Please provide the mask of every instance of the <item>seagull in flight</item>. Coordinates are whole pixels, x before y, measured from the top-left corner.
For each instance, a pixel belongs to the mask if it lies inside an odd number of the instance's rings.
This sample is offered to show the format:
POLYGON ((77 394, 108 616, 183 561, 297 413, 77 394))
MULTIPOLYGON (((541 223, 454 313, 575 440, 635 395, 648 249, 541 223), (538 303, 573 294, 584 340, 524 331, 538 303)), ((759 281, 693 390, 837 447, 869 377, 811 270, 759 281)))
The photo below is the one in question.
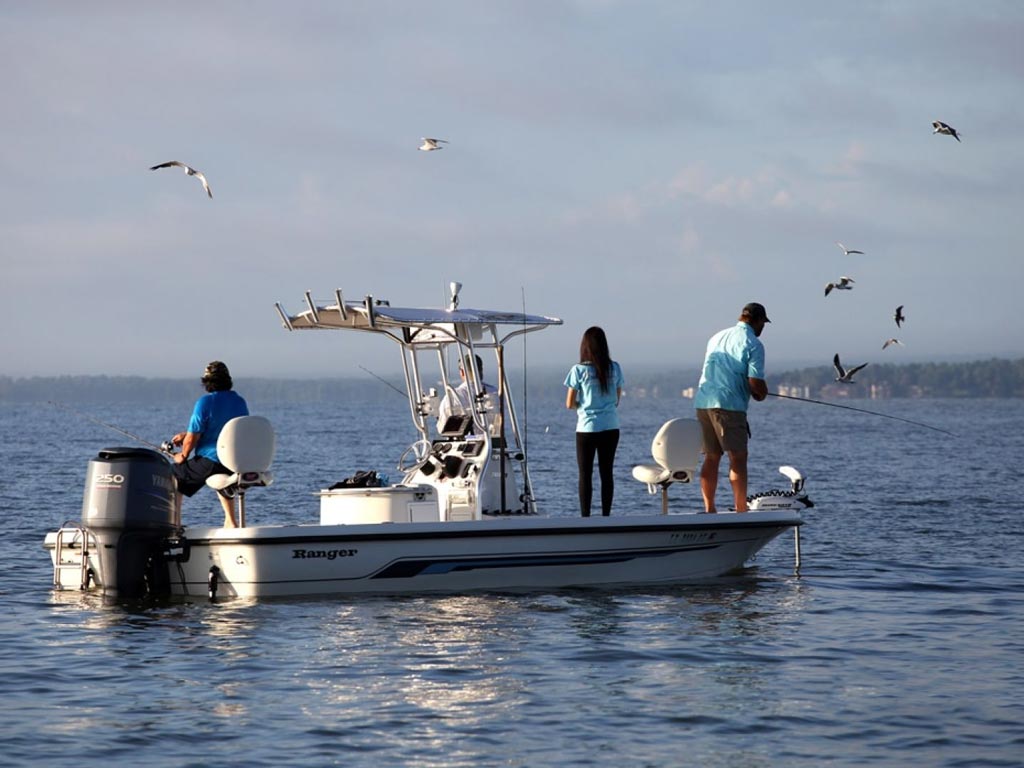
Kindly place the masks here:
POLYGON ((900 305, 895 309, 894 319, 897 327, 901 327, 901 322, 905 321, 905 317, 902 311, 904 305, 900 305))
POLYGON ((171 167, 179 167, 184 169, 187 175, 194 176, 200 180, 209 197, 212 199, 212 192, 204 175, 197 170, 179 161, 171 161, 150 167, 150 170, 154 170, 171 167))
POLYGON ((890 338, 883 343, 882 349, 884 350, 890 346, 895 344, 898 345, 903 345, 902 342, 895 338, 890 338))
POLYGON ((841 276, 837 282, 830 282, 825 285, 825 296, 828 296, 833 289, 838 290, 852 290, 852 285, 855 281, 851 278, 846 276, 841 276))
POLYGON ((959 142, 961 141, 957 131, 946 123, 937 120, 932 123, 934 129, 933 134, 937 133, 952 136, 959 142))
POLYGON ((855 254, 859 254, 863 255, 865 253, 859 250, 846 248, 842 243, 837 241, 837 245, 842 249, 845 255, 855 254))
POLYGON ((450 143, 446 140, 426 137, 422 137, 423 144, 422 144, 417 148, 421 151, 431 151, 444 149, 439 144, 445 143, 450 143))
POLYGON ((867 365, 867 363, 862 364, 848 370, 844 369, 840 362, 838 353, 836 353, 833 360, 834 367, 837 375, 835 381, 842 383, 853 383, 853 376, 867 365))

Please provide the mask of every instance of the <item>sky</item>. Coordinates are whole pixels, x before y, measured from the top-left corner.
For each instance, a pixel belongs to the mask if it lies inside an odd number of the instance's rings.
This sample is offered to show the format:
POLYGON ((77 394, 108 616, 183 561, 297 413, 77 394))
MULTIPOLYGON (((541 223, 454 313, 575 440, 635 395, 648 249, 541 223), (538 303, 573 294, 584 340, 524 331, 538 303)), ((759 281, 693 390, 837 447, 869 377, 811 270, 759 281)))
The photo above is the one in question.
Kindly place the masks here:
POLYGON ((763 302, 772 321, 763 335, 769 370, 830 363, 837 352, 847 365, 1024 356, 1018 309, 1023 275, 1015 228, 1024 211, 1024 2, 617 2, 613 0, 467 2, 5 2, 0 2, 0 96, 3 104, 0 200, 0 376, 88 375, 199 376, 209 359, 225 360, 235 376, 315 377, 397 373, 401 362, 394 345, 363 334, 285 332, 273 304, 299 312, 306 289, 325 304, 339 287, 352 300, 370 294, 399 306, 444 306, 448 281, 463 282, 461 305, 560 316, 565 325, 528 336, 526 355, 532 365, 572 366, 585 328, 600 324, 628 378, 630 367, 698 368, 709 336, 734 322, 746 301, 763 302), (204 171, 214 199, 180 169, 148 170, 173 159, 204 171), (824 285, 842 275, 854 278, 854 290, 824 295, 824 285), (963 142, 931 132, 933 119, 955 126, 963 142), (423 136, 447 139, 442 152, 417 151, 423 136), (907 320, 898 330, 892 313, 902 303, 907 320), (845 256, 836 241, 865 253, 845 256))

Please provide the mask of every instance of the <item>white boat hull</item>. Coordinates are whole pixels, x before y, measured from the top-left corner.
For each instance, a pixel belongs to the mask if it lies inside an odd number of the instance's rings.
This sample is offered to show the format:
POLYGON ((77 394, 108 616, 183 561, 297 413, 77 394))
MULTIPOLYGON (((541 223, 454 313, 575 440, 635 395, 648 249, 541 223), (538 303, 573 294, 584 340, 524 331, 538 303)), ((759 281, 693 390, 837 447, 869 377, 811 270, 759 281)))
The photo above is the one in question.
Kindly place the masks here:
MULTIPOLYGON (((696 514, 634 517, 548 518, 521 516, 467 522, 273 526, 240 529, 190 528, 161 568, 165 568, 171 595, 207 596, 215 573, 214 591, 218 597, 288 597, 308 595, 384 593, 440 593, 698 582, 720 576, 741 567, 778 534, 802 524, 798 512, 787 510, 712 515, 696 514)), ((81 589, 81 546, 62 546, 63 568, 55 568, 57 587, 81 589)), ((90 553, 91 587, 104 587, 100 563, 90 553)), ((44 546, 56 557, 55 533, 50 533, 44 546)))

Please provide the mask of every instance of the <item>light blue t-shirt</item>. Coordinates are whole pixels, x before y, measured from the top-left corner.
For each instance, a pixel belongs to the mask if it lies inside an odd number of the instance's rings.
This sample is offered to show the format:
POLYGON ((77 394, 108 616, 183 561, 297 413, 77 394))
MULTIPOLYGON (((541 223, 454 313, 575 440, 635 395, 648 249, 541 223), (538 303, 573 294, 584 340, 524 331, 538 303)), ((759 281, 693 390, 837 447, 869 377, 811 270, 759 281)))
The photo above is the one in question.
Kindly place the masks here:
POLYGON ((609 373, 608 391, 602 392, 595 367, 586 363, 576 364, 569 372, 564 383, 567 388, 576 390, 577 414, 577 432, 600 432, 619 428, 619 418, 617 408, 617 390, 624 388, 624 380, 621 368, 616 362, 612 361, 609 373))
POLYGON ((749 404, 750 392, 748 378, 765 379, 765 354, 763 345, 750 326, 741 320, 734 326, 715 334, 708 342, 706 355, 695 401, 695 409, 718 409, 746 412, 749 404))
POLYGON ((233 390, 209 393, 197 399, 186 431, 200 435, 194 454, 219 462, 216 447, 217 440, 224 425, 233 418, 250 414, 245 400, 233 390))

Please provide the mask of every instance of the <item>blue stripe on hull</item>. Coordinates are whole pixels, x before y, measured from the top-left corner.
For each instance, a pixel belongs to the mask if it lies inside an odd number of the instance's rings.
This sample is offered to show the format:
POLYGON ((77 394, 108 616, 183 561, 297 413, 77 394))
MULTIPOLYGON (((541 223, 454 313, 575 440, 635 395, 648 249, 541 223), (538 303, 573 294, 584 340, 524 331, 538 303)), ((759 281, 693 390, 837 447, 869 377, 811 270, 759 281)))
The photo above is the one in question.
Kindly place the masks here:
POLYGON ((717 544, 651 550, 627 550, 614 552, 562 553, 513 557, 504 556, 463 558, 438 560, 430 559, 403 560, 390 564, 369 578, 374 579, 412 578, 422 575, 433 575, 487 569, 510 568, 525 568, 620 563, 642 558, 659 557, 685 552, 690 552, 718 548, 717 544))

